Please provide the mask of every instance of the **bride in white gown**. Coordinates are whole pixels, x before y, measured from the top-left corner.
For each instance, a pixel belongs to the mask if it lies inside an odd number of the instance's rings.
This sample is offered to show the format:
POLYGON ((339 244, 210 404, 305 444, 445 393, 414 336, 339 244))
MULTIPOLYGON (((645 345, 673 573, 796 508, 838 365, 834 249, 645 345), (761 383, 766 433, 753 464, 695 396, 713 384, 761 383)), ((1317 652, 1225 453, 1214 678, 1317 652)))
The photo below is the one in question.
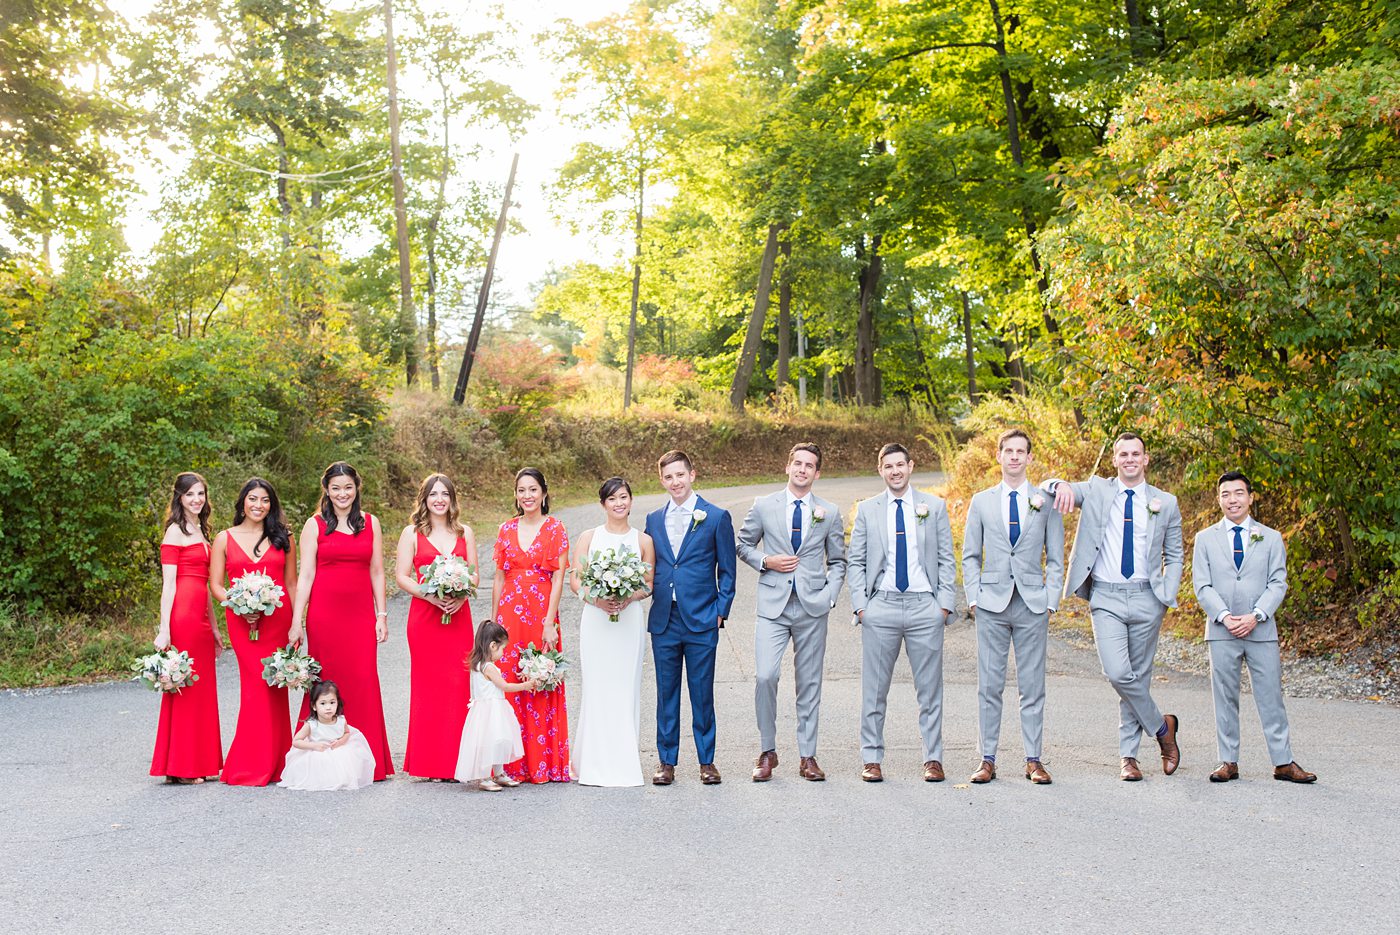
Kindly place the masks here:
POLYGON ((577 727, 571 742, 573 776, 580 784, 598 786, 637 786, 643 783, 639 749, 641 675, 645 636, 645 615, 642 603, 650 593, 656 552, 651 537, 629 525, 632 497, 629 484, 619 476, 606 480, 598 492, 607 522, 583 533, 576 542, 577 558, 571 564, 570 586, 577 595, 582 591, 579 569, 587 564, 591 553, 608 549, 630 549, 639 554, 648 567, 646 588, 623 600, 591 600, 584 596, 579 649, 581 672, 581 700, 577 727), (616 621, 609 620, 610 613, 619 615, 616 621))

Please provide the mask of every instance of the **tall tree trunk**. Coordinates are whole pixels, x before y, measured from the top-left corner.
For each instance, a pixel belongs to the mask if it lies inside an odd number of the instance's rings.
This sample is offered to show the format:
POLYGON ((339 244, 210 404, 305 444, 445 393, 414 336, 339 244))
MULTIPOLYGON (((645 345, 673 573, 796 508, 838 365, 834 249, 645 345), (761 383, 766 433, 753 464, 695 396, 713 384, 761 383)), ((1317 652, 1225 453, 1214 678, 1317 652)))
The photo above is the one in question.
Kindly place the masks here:
POLYGON ((778 237, 782 226, 770 223, 761 262, 754 305, 745 333, 745 337, 731 388, 729 401, 731 408, 737 412, 743 412, 750 381, 754 371, 770 299, 772 280, 778 252, 778 237))
POLYGON ((968 293, 963 290, 958 290, 963 310, 962 321, 965 349, 965 362, 969 402, 970 406, 976 406, 979 400, 976 379, 976 363, 972 333, 971 309, 968 293))
POLYGON ((416 313, 413 306, 411 262, 405 200, 405 187, 399 138, 400 114, 397 96, 397 64, 393 33, 393 0, 383 0, 386 48, 386 67, 388 98, 391 161, 400 286, 400 305, 398 328, 404 359, 406 385, 416 385, 418 373, 417 332, 416 313))
POLYGON ((922 341, 917 325, 917 316, 912 303, 906 303, 906 308, 912 341, 921 372, 924 377, 924 392, 930 409, 943 418, 943 414, 933 391, 933 377, 928 365, 927 358, 923 348, 922 341))
POLYGON ((445 191, 450 168, 450 141, 451 107, 450 89, 444 73, 439 71, 437 76, 440 89, 442 113, 442 129, 438 183, 434 206, 425 235, 425 250, 427 266, 426 296, 427 310, 426 357, 430 372, 432 390, 437 391, 440 385, 439 356, 436 333, 437 326, 436 303, 439 282, 437 265, 436 242, 445 206, 445 191))
POLYGON ((632 280, 624 390, 624 410, 630 407, 632 399, 635 358, 637 321, 642 270, 643 229, 645 182, 645 164, 639 164, 637 182, 635 225, 634 267, 632 280))
POLYGON ((833 401, 833 380, 830 366, 825 364, 822 368, 823 386, 823 401, 829 403, 833 401))
POLYGON ((1130 54, 1134 64, 1141 64, 1145 55, 1145 36, 1142 17, 1137 0, 1124 0, 1124 12, 1128 25, 1130 54))
POLYGON ((875 315, 878 303, 882 266, 881 247, 883 235, 875 234, 871 239, 868 253, 863 246, 857 253, 865 254, 859 280, 859 299, 854 368, 854 395, 859 405, 875 405, 879 403, 879 377, 874 358, 877 342, 875 315))
POLYGON ((779 279, 778 345, 776 367, 776 387, 780 394, 789 381, 789 360, 791 341, 791 282, 789 269, 791 253, 791 242, 786 236, 779 245, 782 262, 779 279))
MULTIPOLYGON (((1005 38, 1005 31, 997 0, 988 0, 996 34, 994 49, 998 59, 998 68, 1007 122, 1007 138, 1013 161, 1019 170, 1024 170, 1024 160, 1020 138, 1019 121, 1005 38)), ((1037 243, 1038 225, 1022 191, 1018 196, 1020 213, 1028 241, 1029 251, 1041 304, 1043 320, 1047 331, 1057 346, 1064 346, 1058 323, 1050 313, 1047 297, 1048 281, 1044 271, 1037 243)), ((1017 183, 1019 192, 1022 180, 1018 178, 1017 183)))

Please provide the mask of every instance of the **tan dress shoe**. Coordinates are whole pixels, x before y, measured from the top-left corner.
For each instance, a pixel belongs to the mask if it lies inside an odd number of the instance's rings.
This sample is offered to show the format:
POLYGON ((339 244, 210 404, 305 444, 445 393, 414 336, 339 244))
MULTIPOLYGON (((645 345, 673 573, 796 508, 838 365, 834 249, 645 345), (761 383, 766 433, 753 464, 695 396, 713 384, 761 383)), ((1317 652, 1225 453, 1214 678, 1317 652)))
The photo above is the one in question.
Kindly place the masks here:
POLYGON ((1131 757, 1125 757, 1121 759, 1120 778, 1123 781, 1135 782, 1144 779, 1136 759, 1131 757))
POLYGON ((756 761, 752 776, 753 782, 768 782, 772 777, 772 772, 778 764, 778 758, 775 751, 763 751, 756 761))
POLYGON ((714 764, 701 764, 699 772, 702 784, 707 785, 716 785, 721 783, 721 776, 714 764))
POLYGON ((824 781, 826 777, 824 773, 819 766, 815 757, 802 757, 800 761, 799 774, 805 779, 811 781, 824 781))
POLYGON ((880 763, 868 763, 863 765, 860 777, 864 782, 878 783, 883 781, 883 777, 880 763))
POLYGON ((1237 763, 1231 762, 1221 762, 1217 768, 1209 774, 1209 781, 1213 783, 1221 783, 1239 779, 1239 773, 1237 763))
POLYGON ((1051 776, 1039 760, 1027 760, 1025 767, 1025 777, 1035 784, 1052 784, 1051 776))
POLYGON ((923 773, 923 780, 926 782, 942 782, 945 778, 944 770, 940 762, 935 760, 924 762, 923 773))
POLYGON ((1179 719, 1176 715, 1168 714, 1163 716, 1167 729, 1166 733, 1157 738, 1161 751, 1162 766, 1164 774, 1171 775, 1177 770, 1180 760, 1180 752, 1177 740, 1177 735, 1179 727, 1179 719))
POLYGON ((1317 775, 1304 771, 1295 761, 1288 764, 1275 767, 1273 776, 1275 780, 1288 781, 1296 783, 1314 783, 1317 779, 1317 775))
POLYGON ((995 764, 991 761, 984 759, 979 767, 970 778, 969 781, 974 784, 982 784, 990 782, 996 778, 996 773, 995 764))
POLYGON ((662 786, 671 785, 674 781, 674 765, 663 763, 659 764, 651 780, 653 785, 662 786))

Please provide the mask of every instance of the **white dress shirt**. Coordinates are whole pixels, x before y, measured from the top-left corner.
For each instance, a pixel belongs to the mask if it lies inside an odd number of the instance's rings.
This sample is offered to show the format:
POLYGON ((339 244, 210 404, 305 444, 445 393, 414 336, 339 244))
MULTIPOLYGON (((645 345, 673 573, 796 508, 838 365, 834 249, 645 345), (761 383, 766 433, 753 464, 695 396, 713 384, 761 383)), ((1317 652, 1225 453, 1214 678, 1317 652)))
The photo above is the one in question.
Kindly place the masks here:
MULTIPOLYGON (((915 515, 914 492, 911 485, 901 497, 905 532, 908 585, 904 593, 926 592, 930 594, 933 590, 920 558, 918 527, 920 521, 915 515)), ((886 569, 881 581, 881 590, 897 592, 896 549, 897 544, 895 494, 887 488, 886 527, 888 534, 888 544, 886 556, 886 569)), ((928 522, 927 518, 921 522, 928 522)))
POLYGON ((1094 580, 1112 583, 1124 583, 1128 581, 1149 581, 1148 555, 1149 541, 1147 530, 1149 512, 1146 494, 1148 489, 1145 479, 1133 488, 1133 541, 1134 569, 1131 579, 1125 579, 1121 573, 1125 506, 1127 501, 1126 492, 1129 488, 1119 479, 1115 479, 1118 490, 1109 508, 1102 545, 1092 570, 1094 580))
POLYGON ((1010 509, 1011 499, 1009 495, 1014 489, 1017 494, 1017 506, 1019 519, 1023 533, 1030 507, 1028 502, 1032 489, 1028 480, 1023 480, 1020 487, 1012 488, 1003 481, 1000 485, 999 490, 1003 528, 1010 543, 1010 509))
MULTIPOLYGON (((665 525, 673 557, 678 555, 682 543, 687 532, 693 521, 693 514, 695 510, 698 498, 693 491, 684 503, 678 505, 673 501, 668 505, 665 517, 665 525)), ((673 583, 671 601, 675 602, 676 598, 673 583)))
MULTIPOLYGON (((1226 518, 1222 520, 1226 537, 1227 551, 1230 553, 1233 565, 1234 535, 1234 529, 1236 525, 1243 527, 1241 536, 1242 552, 1242 562, 1247 555, 1251 545, 1250 538, 1253 531, 1252 517, 1246 515, 1240 523, 1235 523, 1226 518)), ((1267 619, 1267 615, 1255 605, 1253 612, 1257 619, 1261 622, 1267 619)), ((1226 609, 1215 617, 1216 622, 1221 622, 1231 613, 1226 609)))
POLYGON ((786 510, 785 519, 789 533, 789 542, 791 534, 791 522, 793 511, 793 504, 800 501, 803 506, 800 522, 800 526, 802 537, 800 541, 804 543, 808 531, 811 527, 811 492, 799 498, 795 496, 790 488, 785 488, 786 500, 786 510))

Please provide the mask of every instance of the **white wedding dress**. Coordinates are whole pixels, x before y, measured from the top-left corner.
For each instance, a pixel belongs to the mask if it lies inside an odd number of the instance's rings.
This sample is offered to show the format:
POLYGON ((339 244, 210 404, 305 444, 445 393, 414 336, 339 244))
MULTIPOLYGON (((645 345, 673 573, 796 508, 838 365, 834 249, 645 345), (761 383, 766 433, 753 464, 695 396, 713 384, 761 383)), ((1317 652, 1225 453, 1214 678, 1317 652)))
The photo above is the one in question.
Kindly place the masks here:
MULTIPOLYGON (((572 743, 572 772, 577 782, 584 785, 620 787, 641 785, 643 781, 639 749, 641 679, 645 641, 645 614, 642 602, 634 602, 621 612, 617 621, 611 621, 606 611, 586 603, 582 614, 579 650, 581 673, 581 701, 577 727, 572 743)), ((628 548, 640 555, 638 530, 632 529, 624 535, 614 535, 601 526, 594 528, 589 555, 602 550, 628 548)))

